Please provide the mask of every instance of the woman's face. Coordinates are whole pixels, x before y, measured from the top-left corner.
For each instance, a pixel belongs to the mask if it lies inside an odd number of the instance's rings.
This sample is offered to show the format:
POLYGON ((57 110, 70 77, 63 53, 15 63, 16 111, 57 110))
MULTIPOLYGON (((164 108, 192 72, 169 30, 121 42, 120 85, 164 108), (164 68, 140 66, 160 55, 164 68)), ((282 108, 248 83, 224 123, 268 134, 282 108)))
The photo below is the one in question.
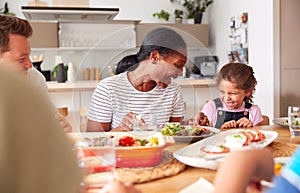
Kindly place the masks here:
POLYGON ((166 57, 162 57, 161 55, 161 59, 158 62, 159 65, 157 66, 159 67, 156 74, 156 79, 158 80, 155 80, 160 87, 164 88, 168 87, 166 86, 171 83, 172 79, 174 79, 178 77, 178 76, 182 76, 183 72, 183 67, 185 66, 187 59, 185 56, 178 54, 174 54, 166 57))
POLYGON ((237 88, 236 84, 226 80, 221 80, 219 87, 220 96, 221 100, 225 103, 227 109, 231 110, 238 109, 242 106, 244 98, 250 95, 250 89, 247 91, 237 88))

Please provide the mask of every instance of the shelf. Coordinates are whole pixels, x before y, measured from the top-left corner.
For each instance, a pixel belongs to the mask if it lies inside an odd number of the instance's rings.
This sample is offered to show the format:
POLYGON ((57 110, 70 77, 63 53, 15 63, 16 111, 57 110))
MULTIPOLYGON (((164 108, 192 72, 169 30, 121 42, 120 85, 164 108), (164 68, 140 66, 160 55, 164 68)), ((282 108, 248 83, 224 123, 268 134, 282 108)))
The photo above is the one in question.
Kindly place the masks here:
MULTIPOLYGON (((87 51, 96 50, 111 51, 109 50, 117 51, 121 51, 130 49, 134 49, 131 47, 132 48, 110 47, 97 48, 91 47, 61 47, 57 48, 31 48, 31 51, 34 52, 42 52, 40 51, 47 52, 51 52, 68 51, 87 51)), ((203 49, 203 47, 192 47, 187 49, 189 50, 187 51, 197 51, 203 49)))
MULTIPOLYGON (((93 91, 96 87, 98 83, 98 81, 78 81, 74 83, 58 83, 55 81, 50 81, 52 82, 47 82, 48 90, 48 92, 63 92, 82 91, 93 91)), ((176 79, 175 81, 179 86, 184 87, 190 87, 192 86, 196 88, 202 87, 203 88, 211 87, 215 86, 215 81, 212 79, 201 79, 197 80, 195 79, 176 79)))
POLYGON ((126 50, 131 49, 133 48, 119 47, 96 47, 98 48, 92 47, 60 47, 58 48, 32 48, 31 50, 32 52, 37 51, 47 51, 51 52, 66 51, 82 51, 99 50, 126 50))

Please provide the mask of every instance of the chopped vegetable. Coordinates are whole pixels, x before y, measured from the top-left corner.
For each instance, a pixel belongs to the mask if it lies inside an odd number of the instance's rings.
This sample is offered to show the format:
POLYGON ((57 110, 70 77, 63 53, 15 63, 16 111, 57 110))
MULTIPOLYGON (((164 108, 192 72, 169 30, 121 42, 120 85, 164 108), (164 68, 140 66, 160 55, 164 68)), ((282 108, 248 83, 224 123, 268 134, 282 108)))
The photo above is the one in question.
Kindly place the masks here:
POLYGON ((161 133, 164 135, 171 136, 198 136, 206 134, 210 135, 215 133, 206 128, 199 126, 183 126, 179 124, 169 123, 170 124, 166 124, 162 130, 161 129, 161 133))
POLYGON ((122 146, 132 146, 135 142, 133 138, 129 136, 125 136, 119 139, 119 145, 122 146))
POLYGON ((150 140, 151 144, 154 145, 158 145, 159 143, 159 141, 157 137, 152 137, 150 140))

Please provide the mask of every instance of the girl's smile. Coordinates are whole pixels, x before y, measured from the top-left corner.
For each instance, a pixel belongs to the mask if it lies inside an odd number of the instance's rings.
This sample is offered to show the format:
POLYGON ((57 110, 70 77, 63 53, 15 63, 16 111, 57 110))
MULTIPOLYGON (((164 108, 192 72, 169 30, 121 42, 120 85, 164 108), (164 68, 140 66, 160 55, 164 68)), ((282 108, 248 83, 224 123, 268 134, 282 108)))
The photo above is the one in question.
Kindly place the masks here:
POLYGON ((247 95, 248 97, 250 93, 241 89, 237 88, 236 84, 226 80, 221 80, 220 84, 219 85, 219 90, 221 97, 220 96, 221 100, 225 103, 227 109, 230 110, 238 109, 242 107, 244 99, 247 95))

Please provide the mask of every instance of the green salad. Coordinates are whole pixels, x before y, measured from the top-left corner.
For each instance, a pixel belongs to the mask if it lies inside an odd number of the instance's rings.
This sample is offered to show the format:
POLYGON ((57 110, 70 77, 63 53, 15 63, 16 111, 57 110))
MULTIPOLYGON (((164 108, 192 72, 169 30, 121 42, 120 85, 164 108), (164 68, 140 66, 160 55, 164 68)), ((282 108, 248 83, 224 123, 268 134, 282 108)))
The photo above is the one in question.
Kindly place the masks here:
POLYGON ((209 135, 213 134, 215 133, 206 128, 199 126, 185 126, 175 123, 167 123, 160 132, 164 135, 171 136, 192 136, 209 135))

